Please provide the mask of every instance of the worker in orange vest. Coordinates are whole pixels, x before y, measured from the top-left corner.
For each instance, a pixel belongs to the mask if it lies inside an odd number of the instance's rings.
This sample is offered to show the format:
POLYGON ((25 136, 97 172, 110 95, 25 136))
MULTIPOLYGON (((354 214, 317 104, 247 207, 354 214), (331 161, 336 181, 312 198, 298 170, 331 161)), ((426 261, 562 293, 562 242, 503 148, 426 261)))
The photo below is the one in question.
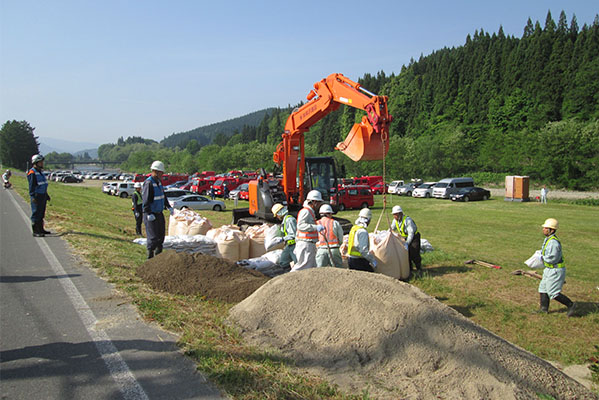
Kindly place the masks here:
POLYGON ((313 190, 308 193, 303 207, 298 214, 297 222, 296 245, 294 252, 297 262, 290 271, 296 271, 316 267, 316 244, 318 241, 318 233, 325 230, 324 226, 316 224, 316 212, 323 200, 320 191, 313 190))
POLYGON ((332 216, 333 210, 329 204, 324 204, 319 208, 319 213, 322 217, 317 223, 325 228, 322 232, 319 233, 319 240, 316 245, 317 247, 316 260, 317 267, 332 266, 340 268, 343 268, 342 256, 339 249, 343 239, 343 230, 338 221, 334 220, 332 216))

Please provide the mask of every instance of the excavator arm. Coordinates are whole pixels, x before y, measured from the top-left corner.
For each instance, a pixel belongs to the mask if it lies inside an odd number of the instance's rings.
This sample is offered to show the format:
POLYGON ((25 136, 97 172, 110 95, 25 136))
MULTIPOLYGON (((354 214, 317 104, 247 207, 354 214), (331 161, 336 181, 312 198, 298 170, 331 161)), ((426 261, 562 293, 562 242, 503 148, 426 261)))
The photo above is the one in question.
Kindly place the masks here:
POLYGON ((283 140, 278 146, 273 156, 273 160, 283 168, 283 188, 289 203, 297 201, 300 205, 304 198, 304 182, 305 168, 304 145, 304 134, 312 126, 331 112, 336 110, 343 104, 366 111, 365 115, 359 124, 355 124, 345 140, 337 144, 336 149, 341 151, 355 161, 383 159, 388 150, 389 144, 388 140, 389 126, 392 118, 387 111, 387 96, 377 96, 364 89, 357 83, 338 73, 330 75, 321 81, 314 84, 314 89, 309 92, 306 104, 292 112, 285 125, 285 131, 282 136, 283 140), (299 188, 296 182, 296 177, 299 177, 299 188))

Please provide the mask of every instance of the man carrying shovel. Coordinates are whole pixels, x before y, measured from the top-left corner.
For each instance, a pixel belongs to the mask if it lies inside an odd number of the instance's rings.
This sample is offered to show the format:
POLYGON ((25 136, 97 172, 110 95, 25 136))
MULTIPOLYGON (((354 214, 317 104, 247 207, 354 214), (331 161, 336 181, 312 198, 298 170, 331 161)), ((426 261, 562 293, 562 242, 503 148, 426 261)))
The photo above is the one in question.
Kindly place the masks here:
POLYGON ((543 274, 538 290, 540 294, 540 306, 539 313, 548 313, 550 299, 554 299, 561 303, 567 307, 567 316, 570 317, 574 315, 575 305, 569 298, 561 293, 564 282, 565 282, 566 270, 563 258, 561 244, 555 234, 558 227, 558 221, 553 218, 548 218, 542 226, 545 238, 541 250, 543 263, 545 267, 543 274))
POLYGON ((338 221, 334 220, 332 216, 333 210, 329 204, 324 204, 320 207, 319 212, 321 219, 317 223, 325 228, 324 231, 319 233, 319 242, 316 244, 317 248, 316 259, 317 267, 332 266, 340 268, 343 268, 342 256, 339 249, 343 239, 343 230, 338 221))

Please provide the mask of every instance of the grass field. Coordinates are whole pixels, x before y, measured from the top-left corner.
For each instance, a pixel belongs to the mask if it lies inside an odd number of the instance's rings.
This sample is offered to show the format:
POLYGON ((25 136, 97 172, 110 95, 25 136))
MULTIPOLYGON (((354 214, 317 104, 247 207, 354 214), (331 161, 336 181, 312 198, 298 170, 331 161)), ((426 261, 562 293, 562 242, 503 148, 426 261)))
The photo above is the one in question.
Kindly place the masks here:
MULTIPOLYGON (((562 202, 546 204, 505 202, 502 197, 483 202, 455 203, 445 200, 406 198, 388 196, 387 213, 393 205, 400 204, 406 213, 414 219, 423 238, 427 238, 436 250, 423 256, 424 275, 410 282, 489 330, 545 359, 567 364, 583 364, 597 351, 593 346, 599 343, 599 270, 596 258, 599 253, 599 207, 562 202), (543 237, 540 226, 547 217, 557 218, 561 225, 558 234, 564 249, 567 277, 563 292, 578 304, 576 318, 566 318, 564 306, 552 300, 548 316, 532 313, 538 306, 537 280, 509 273, 526 266, 522 263, 542 245, 543 237), (471 258, 502 265, 500 271, 463 263, 471 258)), ((231 305, 204 300, 201 296, 174 296, 149 290, 135 275, 135 269, 144 262, 145 248, 131 243, 134 236, 134 223, 129 200, 102 194, 99 188, 51 183, 49 191, 52 197, 47 214, 47 228, 65 233, 64 237, 92 268, 129 294, 144 316, 181 335, 180 344, 198 363, 198 367, 232 396, 241 399, 288 398, 368 398, 367 392, 357 397, 345 395, 318 378, 295 374, 289 362, 245 345, 242 338, 223 322, 231 305)), ((216 226, 231 222, 233 202, 227 201, 227 212, 202 212, 216 226)), ((27 199, 26 179, 12 176, 17 191, 27 199)), ((382 211, 382 196, 377 196, 371 231, 382 211)), ((339 216, 353 220, 357 217, 358 210, 339 212, 339 216)), ((387 218, 383 216, 379 229, 388 228, 387 218)))

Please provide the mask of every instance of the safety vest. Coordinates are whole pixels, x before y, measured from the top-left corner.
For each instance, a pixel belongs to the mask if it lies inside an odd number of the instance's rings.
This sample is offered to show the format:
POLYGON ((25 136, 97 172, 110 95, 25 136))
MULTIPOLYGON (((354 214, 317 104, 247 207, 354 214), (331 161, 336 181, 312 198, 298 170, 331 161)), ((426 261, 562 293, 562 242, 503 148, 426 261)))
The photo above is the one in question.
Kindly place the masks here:
MULTIPOLYGON (((557 264, 553 264, 547 263, 543 258, 543 262, 546 268, 564 268, 565 266, 564 262, 563 261, 563 254, 562 257, 558 263, 557 264)), ((561 244, 555 235, 553 235, 546 239, 544 243, 542 250, 542 255, 544 256, 547 245, 551 240, 555 240, 559 243, 561 244)))
POLYGON ((39 194, 45 194, 47 191, 47 186, 48 184, 46 178, 41 172, 34 168, 31 168, 28 172, 27 176, 28 175, 35 174, 36 182, 37 180, 37 185, 34 190, 34 193, 39 194))
MULTIPOLYGON (((317 241, 318 239, 318 231, 314 230, 315 231, 305 231, 299 230, 299 218, 298 219, 298 229, 296 234, 296 238, 298 239, 307 240, 312 240, 317 241)), ((307 210, 311 216, 313 221, 315 222, 315 214, 313 210, 309 207, 305 207, 301 210, 307 210)), ((299 213, 298 216, 299 217, 299 213)))
POLYGON ((359 225, 354 225, 351 229, 349 234, 348 243, 348 255, 356 257, 362 257, 362 255, 359 251, 354 245, 354 241, 357 231, 361 229, 365 229, 365 228, 359 225))
POLYGON ((143 202, 141 194, 136 191, 135 191, 132 196, 132 210, 134 210, 141 206, 142 206, 142 202, 143 202))
MULTIPOLYGON (((393 224, 395 224, 396 229, 398 232, 404 239, 408 237, 408 233, 405 230, 406 225, 405 223, 407 216, 404 215, 401 222, 401 226, 398 222, 394 217, 393 224)), ((417 229, 414 233, 415 236, 418 232, 417 229)))
POLYGON ((152 184, 154 192, 154 196, 153 200, 150 205, 150 211, 153 213, 162 213, 165 208, 165 198, 162 184, 160 182, 156 182, 151 176, 146 179, 146 183, 148 181, 152 184))
MULTIPOLYGON (((283 219, 282 224, 283 232, 285 237, 289 236, 289 235, 286 228, 286 223, 288 218, 293 218, 291 215, 287 214, 283 219)), ((286 244, 290 246, 296 244, 295 239, 289 239, 291 240, 287 240, 286 244)))
POLYGON ((339 246, 339 241, 334 231, 334 222, 335 222, 333 218, 320 218, 319 224, 325 227, 325 232, 320 234, 318 238, 319 240, 316 247, 327 247, 327 241, 329 246, 339 246), (324 240, 326 236, 326 241, 324 240))

